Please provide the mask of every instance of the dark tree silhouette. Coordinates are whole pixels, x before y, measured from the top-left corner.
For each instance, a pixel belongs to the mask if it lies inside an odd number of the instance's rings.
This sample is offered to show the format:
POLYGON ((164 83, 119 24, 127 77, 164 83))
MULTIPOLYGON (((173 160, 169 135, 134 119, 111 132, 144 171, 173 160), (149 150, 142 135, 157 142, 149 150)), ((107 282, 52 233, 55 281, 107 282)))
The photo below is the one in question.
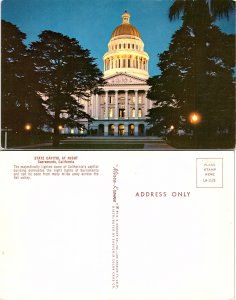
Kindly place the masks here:
POLYGON ((79 120, 84 118, 91 119, 82 109, 83 107, 79 102, 79 98, 87 99, 99 86, 103 84, 102 74, 95 63, 95 59, 90 56, 89 50, 82 48, 77 40, 53 31, 43 31, 39 36, 39 41, 33 42, 30 46, 30 55, 33 59, 35 68, 39 79, 38 90, 47 100, 45 102, 47 112, 51 115, 54 131, 54 145, 59 145, 59 125, 64 124, 71 126, 80 126, 79 120))
POLYGON ((31 123, 35 128, 44 122, 44 110, 42 106, 42 99, 37 94, 35 90, 36 84, 36 79, 31 59, 27 54, 27 49, 23 42, 26 37, 26 35, 19 30, 17 26, 3 20, 1 22, 2 27, 1 60, 2 71, 1 82, 2 87, 1 96, 1 123, 2 128, 8 127, 15 131, 19 131, 23 130, 26 123, 31 123))
POLYGON ((200 113, 201 117, 201 121, 197 127, 195 124, 195 135, 198 135, 198 141, 201 145, 206 146, 210 138, 215 139, 219 138, 219 133, 227 132, 233 146, 234 128, 234 86, 233 81, 234 49, 234 36, 225 34, 220 31, 218 27, 213 25, 214 17, 210 16, 208 7, 204 0, 199 0, 195 1, 190 1, 192 5, 190 10, 186 10, 183 19, 183 26, 173 35, 169 49, 160 55, 160 59, 159 66, 161 70, 161 75, 153 77, 147 82, 152 86, 148 96, 155 101, 156 106, 149 112, 149 121, 161 131, 163 127, 172 124, 177 128, 183 128, 187 131, 193 127, 188 120, 189 114, 194 111, 200 113))
MULTIPOLYGON (((204 1, 207 5, 209 13, 215 17, 220 18, 227 17, 228 19, 229 13, 229 12, 234 10, 235 8, 235 4, 233 0, 204 0, 204 1)), ((181 13, 185 14, 189 11, 195 9, 197 0, 175 0, 171 7, 170 8, 169 13, 169 17, 171 21, 175 19, 180 17, 181 13)))

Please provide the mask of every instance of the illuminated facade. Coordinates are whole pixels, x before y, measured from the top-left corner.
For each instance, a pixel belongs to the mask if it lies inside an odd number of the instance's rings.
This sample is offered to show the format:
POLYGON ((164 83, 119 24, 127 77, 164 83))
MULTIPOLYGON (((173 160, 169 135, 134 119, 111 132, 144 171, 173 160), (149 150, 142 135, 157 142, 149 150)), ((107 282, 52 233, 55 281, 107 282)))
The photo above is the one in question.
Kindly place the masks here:
MULTIPOLYGON (((148 111, 151 107, 151 101, 147 99, 147 92, 149 88, 146 81, 149 77, 148 68, 149 58, 148 54, 144 51, 144 44, 138 31, 130 22, 130 16, 126 10, 122 16, 122 23, 113 32, 110 40, 108 44, 108 51, 103 55, 104 67, 104 78, 107 82, 102 88, 102 92, 92 96, 88 102, 84 101, 85 111, 95 119, 91 124, 85 125, 93 134, 101 136, 141 136, 146 135, 147 124, 145 121, 145 117, 148 111)), ((64 133, 69 133, 65 129, 64 133)), ((73 130, 73 134, 78 132, 73 130)))

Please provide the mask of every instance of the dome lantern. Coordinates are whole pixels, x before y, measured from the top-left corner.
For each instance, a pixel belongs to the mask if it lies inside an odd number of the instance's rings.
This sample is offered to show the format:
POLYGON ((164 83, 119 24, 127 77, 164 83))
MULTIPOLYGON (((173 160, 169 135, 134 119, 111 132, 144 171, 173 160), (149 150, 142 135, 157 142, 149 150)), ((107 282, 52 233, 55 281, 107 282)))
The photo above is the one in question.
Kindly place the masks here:
POLYGON ((124 24, 129 24, 130 22, 130 14, 125 10, 124 14, 122 15, 123 23, 124 24))

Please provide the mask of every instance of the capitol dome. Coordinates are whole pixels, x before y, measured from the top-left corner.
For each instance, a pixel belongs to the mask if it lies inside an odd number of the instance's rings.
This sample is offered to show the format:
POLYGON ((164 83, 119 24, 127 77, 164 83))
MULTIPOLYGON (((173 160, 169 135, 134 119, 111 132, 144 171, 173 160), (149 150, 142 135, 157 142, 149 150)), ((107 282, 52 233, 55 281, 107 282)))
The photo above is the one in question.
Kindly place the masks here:
POLYGON ((103 57, 104 63, 104 78, 111 76, 118 73, 125 73, 146 79, 149 77, 148 70, 148 64, 149 58, 148 54, 144 50, 144 44, 142 40, 139 32, 130 22, 130 15, 126 10, 122 16, 122 23, 114 29, 112 33, 111 38, 108 44, 108 50, 103 57))
POLYGON ((132 25, 129 22, 130 16, 126 10, 122 16, 123 20, 123 23, 116 28, 113 32, 112 34, 112 38, 115 37, 123 35, 128 35, 135 36, 139 38, 141 38, 139 31, 132 25))

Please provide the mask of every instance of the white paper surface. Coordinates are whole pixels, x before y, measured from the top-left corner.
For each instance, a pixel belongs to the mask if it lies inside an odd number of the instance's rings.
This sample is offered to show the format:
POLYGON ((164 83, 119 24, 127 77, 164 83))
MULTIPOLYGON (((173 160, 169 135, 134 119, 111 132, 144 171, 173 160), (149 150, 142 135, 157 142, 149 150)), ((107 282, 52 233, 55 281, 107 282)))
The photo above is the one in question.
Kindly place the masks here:
POLYGON ((70 151, 66 152, 36 151, 0 151, 0 179, 1 185, 0 218, 1 233, 0 238, 0 300, 84 300, 88 299, 157 300, 233 300, 234 288, 234 151, 156 151, 144 152, 120 151, 89 152, 70 151), (70 175, 47 175, 30 175, 30 179, 19 179, 22 175, 16 168, 53 165, 53 159, 58 167, 62 166, 66 169, 73 164, 78 166, 79 175, 69 171, 70 175), (81 170, 82 166, 99 168, 97 175, 82 175, 81 170), (204 171, 204 163, 211 163, 211 176, 204 171), (74 157, 74 163, 62 163, 62 158, 69 162, 68 157, 74 157), (50 163, 38 163, 43 160, 50 163))

